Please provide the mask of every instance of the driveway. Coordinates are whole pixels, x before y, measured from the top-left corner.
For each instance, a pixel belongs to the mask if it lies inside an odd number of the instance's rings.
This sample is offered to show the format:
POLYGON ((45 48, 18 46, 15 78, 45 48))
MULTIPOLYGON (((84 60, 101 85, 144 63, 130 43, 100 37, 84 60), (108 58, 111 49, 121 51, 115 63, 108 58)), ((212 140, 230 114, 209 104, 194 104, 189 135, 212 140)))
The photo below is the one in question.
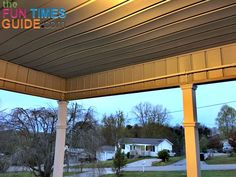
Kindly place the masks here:
POLYGON ((151 167, 153 162, 159 162, 162 160, 153 158, 151 159, 145 159, 141 160, 131 163, 127 164, 126 167, 126 168, 139 167, 144 167, 142 166, 147 167, 151 167))
MULTIPOLYGON (((158 171, 185 171, 186 169, 186 160, 184 159, 170 165, 164 166, 145 166, 143 170, 143 168, 139 168, 134 166, 128 166, 124 168, 124 171, 158 171)), ((236 170, 236 164, 231 164, 213 165, 209 165, 207 164, 203 161, 200 162, 201 170, 236 170)))

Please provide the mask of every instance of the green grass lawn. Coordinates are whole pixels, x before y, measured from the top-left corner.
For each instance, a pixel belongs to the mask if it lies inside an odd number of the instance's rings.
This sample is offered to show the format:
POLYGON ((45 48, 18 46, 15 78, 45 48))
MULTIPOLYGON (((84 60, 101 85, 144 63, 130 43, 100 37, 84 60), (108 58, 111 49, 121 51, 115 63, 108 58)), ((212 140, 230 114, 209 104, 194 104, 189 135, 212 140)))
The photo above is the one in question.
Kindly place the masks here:
MULTIPOLYGON (((111 168, 113 164, 113 161, 111 160, 107 161, 102 161, 97 163, 93 163, 85 164, 84 163, 83 168, 111 168)), ((130 163, 134 162, 148 158, 151 158, 149 157, 139 157, 141 158, 127 159, 127 164, 130 163)), ((81 168, 81 166, 79 165, 75 166, 71 166, 71 168, 81 168)))
POLYGON ((70 175, 79 174, 81 172, 64 172, 64 175, 62 176, 66 176, 65 177, 70 175))
POLYGON ((208 164, 236 164, 236 156, 235 153, 233 157, 228 157, 227 155, 223 156, 218 156, 210 158, 212 159, 206 160, 207 165, 208 164))
MULTIPOLYGON (((0 177, 36 177, 30 172, 19 172, 17 173, 0 173, 0 177)), ((64 172, 64 175, 62 176, 66 176, 64 177, 75 174, 79 174, 79 172, 64 172)))
MULTIPOLYGON (((85 168, 107 168, 112 167, 113 161, 111 160, 107 161, 105 161, 93 163, 83 164, 82 167, 85 168)), ((77 165, 76 166, 72 166, 69 168, 81 168, 81 165, 77 165)))
POLYGON ((16 173, 0 173, 0 177, 34 177, 34 175, 28 172, 20 172, 16 173))
MULTIPOLYGON (((123 176, 121 177, 132 177, 136 176, 141 177, 187 177, 186 172, 143 172, 125 172, 123 176)), ((202 171, 202 177, 235 177, 236 171, 202 171)), ((116 175, 105 175, 102 177, 113 177, 116 175)))
POLYGON ((167 162, 155 162, 151 165, 156 166, 164 166, 172 164, 185 158, 183 157, 185 156, 178 156, 174 157, 170 157, 169 161, 167 162))

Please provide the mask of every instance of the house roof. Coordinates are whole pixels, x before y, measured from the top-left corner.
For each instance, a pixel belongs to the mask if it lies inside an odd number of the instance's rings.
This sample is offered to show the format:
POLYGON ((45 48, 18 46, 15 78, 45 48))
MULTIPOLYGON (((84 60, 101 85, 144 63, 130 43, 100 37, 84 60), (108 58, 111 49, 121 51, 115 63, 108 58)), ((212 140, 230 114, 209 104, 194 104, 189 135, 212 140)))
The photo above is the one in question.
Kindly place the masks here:
POLYGON ((146 138, 123 138, 118 141, 119 143, 128 144, 147 144, 154 145, 158 145, 164 141, 166 140, 168 142, 172 145, 174 144, 170 142, 170 141, 166 139, 162 139, 146 138))
POLYGON ((99 148, 99 151, 104 151, 102 152, 107 151, 115 151, 115 146, 111 146, 106 145, 102 146, 99 148))

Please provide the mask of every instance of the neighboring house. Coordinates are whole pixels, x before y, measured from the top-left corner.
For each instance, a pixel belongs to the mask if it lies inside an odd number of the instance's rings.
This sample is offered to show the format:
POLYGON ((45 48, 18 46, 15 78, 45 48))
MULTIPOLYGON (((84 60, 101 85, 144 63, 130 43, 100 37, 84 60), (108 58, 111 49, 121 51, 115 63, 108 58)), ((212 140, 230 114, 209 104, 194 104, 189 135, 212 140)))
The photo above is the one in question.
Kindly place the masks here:
POLYGON ((224 140, 223 142, 222 140, 223 148, 222 149, 224 153, 229 153, 233 151, 233 147, 229 144, 228 140, 224 140))
POLYGON ((120 146, 125 154, 130 153, 130 156, 149 156, 156 157, 159 151, 163 150, 164 149, 168 150, 172 153, 172 149, 173 143, 166 139, 161 139, 143 138, 123 138, 118 141, 119 146, 120 146))
POLYGON ((68 148, 67 150, 66 148, 65 154, 66 158, 65 159, 69 158, 69 163, 77 163, 83 161, 91 161, 95 159, 94 155, 92 155, 89 151, 88 153, 85 149, 79 148, 68 148))
POLYGON ((113 146, 103 146, 101 147, 97 150, 96 155, 97 160, 102 161, 110 160, 114 158, 115 154, 115 147, 113 146))

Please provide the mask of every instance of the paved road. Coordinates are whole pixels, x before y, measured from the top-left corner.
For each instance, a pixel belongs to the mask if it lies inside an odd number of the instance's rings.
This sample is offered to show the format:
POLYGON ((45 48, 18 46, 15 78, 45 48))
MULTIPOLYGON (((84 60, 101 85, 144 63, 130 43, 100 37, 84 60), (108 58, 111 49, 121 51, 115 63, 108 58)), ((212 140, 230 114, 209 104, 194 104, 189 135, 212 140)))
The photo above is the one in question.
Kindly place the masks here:
MULTIPOLYGON (((177 162, 173 164, 166 166, 161 166, 155 167, 150 165, 153 161, 157 161, 154 159, 146 159, 144 160, 138 161, 127 165, 123 170, 126 171, 169 171, 185 171, 186 169, 186 161, 185 159, 177 162), (145 164, 144 162, 145 160, 145 164)), ((209 165, 204 162, 201 162, 201 170, 236 170, 236 164, 231 164, 213 165, 209 165)), ((104 174, 111 174, 113 173, 111 169, 110 168, 106 168, 105 170, 100 172, 92 171, 90 170, 92 169, 85 169, 88 171, 84 173, 76 176, 77 177, 99 177, 99 175, 104 174)))

